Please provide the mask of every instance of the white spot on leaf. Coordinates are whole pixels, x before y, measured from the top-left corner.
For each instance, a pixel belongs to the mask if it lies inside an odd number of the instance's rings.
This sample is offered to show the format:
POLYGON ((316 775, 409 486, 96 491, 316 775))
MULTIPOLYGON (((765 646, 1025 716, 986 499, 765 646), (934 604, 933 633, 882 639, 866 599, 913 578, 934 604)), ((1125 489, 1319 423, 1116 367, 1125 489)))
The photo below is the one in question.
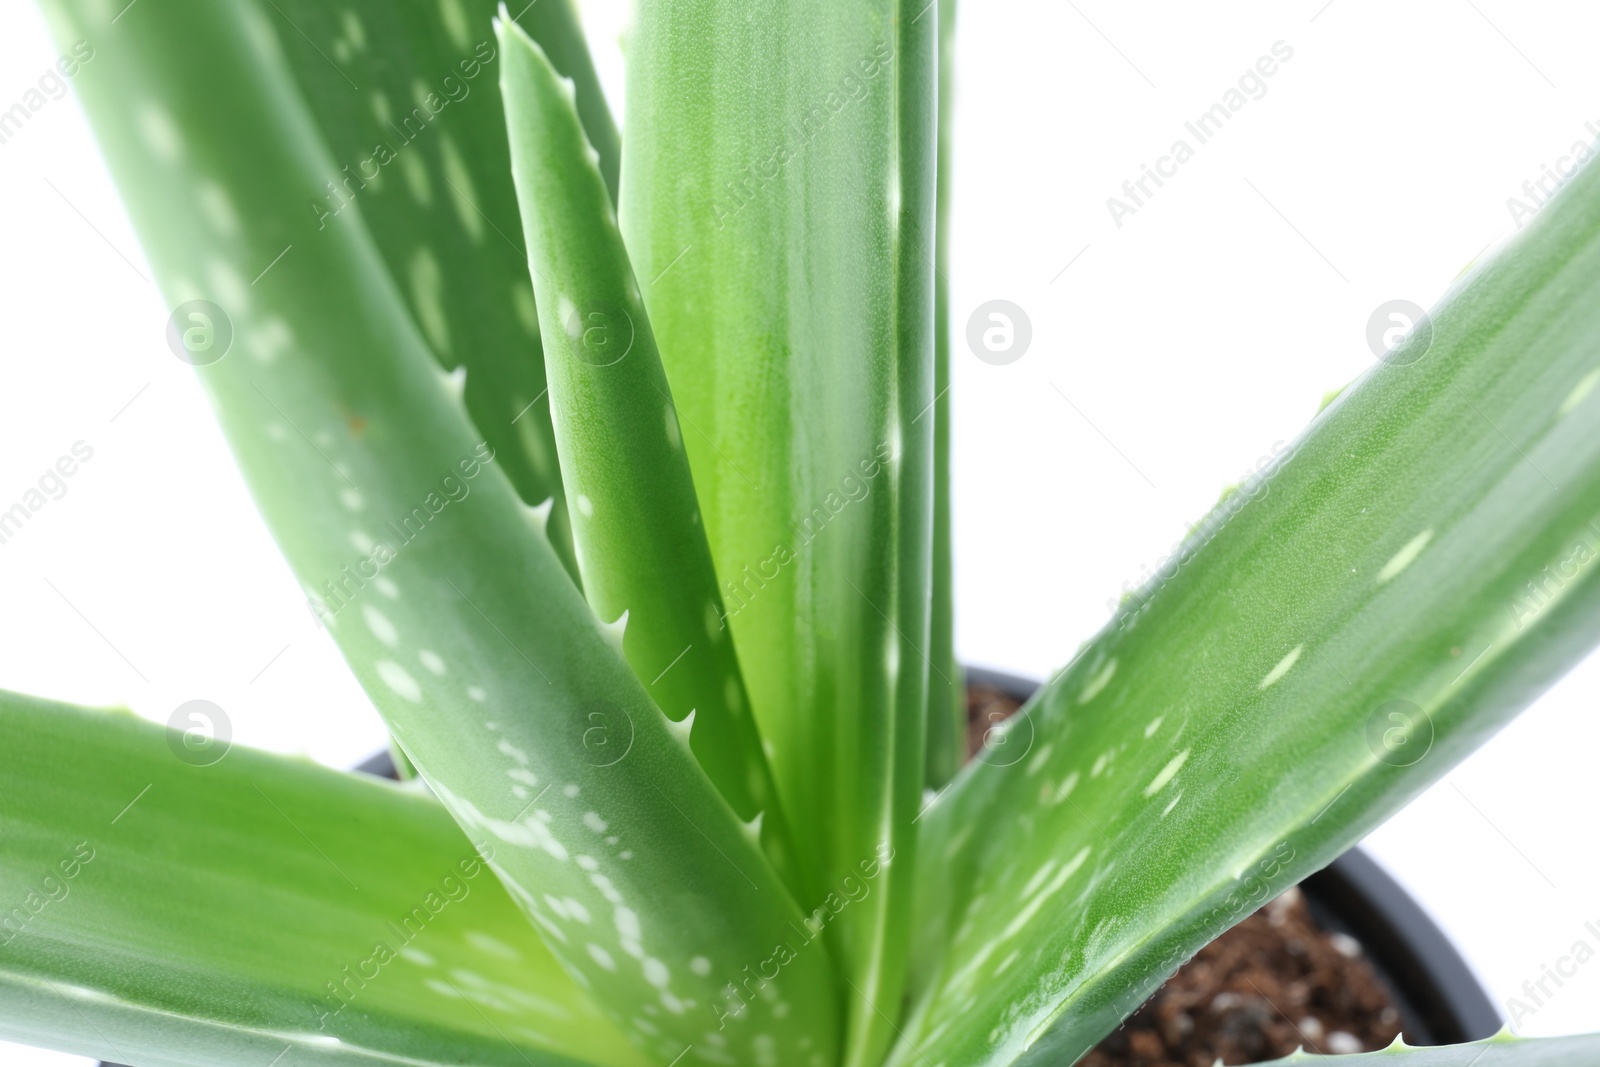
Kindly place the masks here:
POLYGON ((1558 416, 1565 416, 1580 405, 1600 384, 1600 368, 1597 368, 1582 378, 1560 405, 1558 416))
POLYGON ((450 336, 443 298, 443 281, 440 266, 432 251, 426 248, 419 248, 413 254, 409 270, 411 293, 423 331, 436 352, 442 354, 449 351, 450 336))
POLYGON ((469 24, 465 11, 458 0, 439 0, 439 14, 452 43, 458 50, 465 51, 471 46, 469 24))
POLYGON ((197 189, 197 200, 204 215, 213 228, 224 236, 231 237, 237 234, 239 227, 239 218, 231 200, 225 190, 215 182, 203 181, 197 189))
POLYGON ((1112 658, 1084 687, 1080 693, 1077 702, 1082 705, 1087 703, 1102 692, 1111 681, 1117 669, 1118 663, 1117 658, 1112 658))
POLYGON ((147 101, 139 107, 135 120, 139 132, 147 147, 158 157, 164 161, 171 162, 177 159, 182 149, 181 135, 170 115, 163 107, 152 101, 147 101))
POLYGON ((404 151, 403 147, 399 156, 402 174, 413 198, 422 207, 430 207, 432 202, 432 191, 431 180, 425 163, 417 153, 404 151))
POLYGON ((646 957, 642 962, 643 973, 647 981, 658 988, 665 989, 670 983, 670 972, 663 962, 653 957, 646 957))
POLYGON ((460 223, 475 243, 481 242, 483 237, 483 220, 476 205, 477 199, 471 174, 453 140, 447 134, 441 136, 440 142, 444 172, 451 199, 460 223))
POLYGON ((1386 563, 1377 576, 1377 583, 1381 585, 1396 577, 1418 557, 1431 540, 1434 532, 1431 528, 1418 534, 1404 546, 1386 563))
POLYGON ((392 648, 397 646, 399 638, 398 631, 390 620, 375 608, 369 605, 364 605, 362 609, 363 618, 372 634, 383 644, 392 648))
POLYGON ((1171 781, 1184 764, 1189 756, 1191 750, 1185 749, 1172 758, 1155 777, 1142 793, 1146 797, 1152 797, 1171 781))
POLYGON ((1274 667, 1261 680, 1258 684, 1258 689, 1265 690, 1282 678, 1295 664, 1300 657, 1304 649, 1304 643, 1296 646, 1274 667))
POLYGON ((398 695, 413 703, 421 703, 421 689, 414 678, 399 664, 386 660, 376 663, 376 669, 380 677, 388 687, 398 695))

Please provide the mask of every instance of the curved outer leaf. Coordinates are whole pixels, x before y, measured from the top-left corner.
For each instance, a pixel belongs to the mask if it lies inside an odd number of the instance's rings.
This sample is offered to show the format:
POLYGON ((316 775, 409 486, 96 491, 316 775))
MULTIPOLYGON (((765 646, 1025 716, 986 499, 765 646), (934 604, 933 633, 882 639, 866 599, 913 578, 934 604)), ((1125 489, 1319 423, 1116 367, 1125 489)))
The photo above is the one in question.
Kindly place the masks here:
MULTIPOLYGON (((533 505, 555 497, 549 532, 552 543, 577 575, 547 405, 539 333, 525 257, 516 242, 517 215, 497 72, 498 56, 491 24, 496 0, 395 3, 391 0, 275 0, 265 11, 337 166, 307 200, 307 209, 321 227, 366 224, 438 359, 447 367, 467 367, 467 409, 525 502, 533 505)), ((542 43, 559 70, 576 82, 579 108, 612 191, 616 183, 619 141, 570 0, 544 0, 523 6, 520 22, 542 43)))
POLYGON ((503 33, 503 87, 526 239, 543 321, 552 413, 586 597, 602 620, 626 619, 622 646, 635 672, 668 717, 692 731, 691 747, 734 811, 747 822, 761 816, 760 837, 787 883, 799 890, 794 851, 749 704, 709 553, 677 415, 607 191, 562 82, 526 33, 503 33))
POLYGON ((1546 1039, 1519 1040, 1503 1033, 1487 1041, 1440 1047, 1412 1047, 1399 1044, 1379 1052, 1344 1056, 1326 1056, 1299 1054, 1261 1065, 1265 1067, 1316 1067, 1321 1064, 1330 1067, 1597 1067, 1600 1063, 1600 1034, 1546 1039))
POLYGON ((456 1064, 551 1067, 583 1061, 621 1066, 646 1063, 551 956, 462 833, 435 801, 416 791, 238 747, 201 766, 217 753, 185 749, 184 737, 124 712, 96 711, 0 692, 0 731, 7 757, 0 764, 0 1036, 143 1066, 267 1064, 456 1064))
POLYGON ((1430 331, 1420 331, 1327 407, 1286 456, 1223 501, 1168 564, 923 817, 928 875, 923 917, 950 945, 917 1008, 892 1063, 1025 1064, 1069 1062, 1112 1028, 1189 955, 1274 893, 1331 859, 1476 747, 1600 640, 1600 170, 1589 168, 1503 251, 1464 279, 1434 314, 1430 331))
POLYGON ((934 421, 933 559, 929 659, 940 668, 929 675, 929 711, 926 750, 928 787, 940 788, 953 777, 967 756, 966 710, 963 674, 954 654, 954 609, 951 474, 950 317, 949 294, 950 225, 956 0, 939 0, 938 116, 935 269, 935 365, 933 410, 925 416, 934 421))
POLYGON ((850 989, 848 1063, 874 1062, 898 1013, 915 808, 924 776, 932 478, 932 390, 931 288, 937 12, 925 4, 880 0, 794 5, 773 0, 648 0, 630 44, 629 121, 624 124, 622 221, 680 415, 712 551, 750 692, 810 882, 804 906, 825 929, 850 989))
POLYGON ((834 1039, 832 978, 820 955, 806 954, 759 978, 799 916, 780 882, 598 624, 527 509, 471 428, 458 395, 433 360, 363 228, 315 228, 303 198, 332 164, 253 4, 140 4, 111 28, 99 4, 51 4, 57 31, 66 39, 117 40, 75 81, 166 293, 175 303, 205 297, 227 307, 239 340, 235 351, 200 371, 243 472, 288 561, 306 587, 332 575, 350 581, 349 601, 325 620, 401 746, 457 821, 495 846, 494 869, 545 935, 551 950, 630 1036, 655 1055, 687 1064, 717 1060, 716 1042, 810 1044, 824 1054, 834 1039), (208 194, 239 205, 233 234, 187 207, 208 194), (752 999, 719 1034, 720 990, 744 981, 752 999), (294 339, 268 354, 257 341, 268 330, 294 339))

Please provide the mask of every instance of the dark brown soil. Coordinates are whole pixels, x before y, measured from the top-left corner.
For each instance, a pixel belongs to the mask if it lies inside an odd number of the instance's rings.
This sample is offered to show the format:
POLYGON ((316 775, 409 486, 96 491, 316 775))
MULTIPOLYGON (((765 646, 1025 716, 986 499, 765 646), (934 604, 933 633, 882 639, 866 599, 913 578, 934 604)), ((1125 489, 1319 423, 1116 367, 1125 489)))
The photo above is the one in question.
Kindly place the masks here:
POLYGON ((967 711, 967 755, 969 759, 982 747, 987 732, 1002 722, 1021 706, 1017 701, 1002 691, 987 686, 968 685, 966 689, 967 711))
MULTIPOLYGON (((1219 1061, 1228 1067, 1257 1063, 1289 1055, 1299 1047, 1315 1052, 1344 1054, 1382 1049, 1400 1032, 1400 1013, 1356 940, 1317 926, 1298 887, 1287 891, 1204 948, 1116 1030, 1080 1061, 1080 1067, 1211 1067, 1219 1061)), ((999 690, 972 685, 967 689, 969 754, 976 751, 988 731, 1018 707, 1017 702, 999 690)))
POLYGON ((1398 1011, 1357 943, 1345 935, 1327 933, 1314 923, 1299 888, 1284 893, 1203 949, 1124 1024, 1081 1061, 1082 1067, 1210 1067, 1219 1060, 1227 1065, 1254 1064, 1292 1054, 1298 1047, 1326 1054, 1374 1051, 1389 1045, 1401 1030, 1398 1011))

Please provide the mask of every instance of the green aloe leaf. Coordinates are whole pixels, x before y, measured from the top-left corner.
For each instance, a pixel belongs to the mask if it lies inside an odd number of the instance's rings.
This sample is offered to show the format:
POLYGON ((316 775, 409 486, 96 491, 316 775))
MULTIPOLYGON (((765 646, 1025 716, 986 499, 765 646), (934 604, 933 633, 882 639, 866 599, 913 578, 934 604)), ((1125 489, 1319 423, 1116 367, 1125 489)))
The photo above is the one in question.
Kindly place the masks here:
POLYGON ((185 737, 123 712, 96 711, 0 692, 0 731, 6 750, 0 777, 0 1037, 147 1067, 243 1064, 455 1064, 551 1067, 582 1062, 629 1067, 646 1062, 549 954, 462 832, 434 800, 412 790, 242 748, 188 748, 185 737))
MULTIPOLYGON (((365 223, 434 352, 446 369, 465 366, 467 410, 523 498, 530 505, 556 499, 549 530, 552 543, 576 573, 549 416, 538 325, 525 257, 517 242, 517 214, 497 71, 497 45, 491 26, 496 0, 462 0, 396 4, 389 0, 353 0, 332 5, 315 0, 275 0, 263 10, 338 168, 324 176, 305 204, 320 228, 365 223)), ((570 0, 544 0, 521 6, 520 21, 577 87, 579 108, 611 189, 615 190, 619 141, 570 0)))
POLYGON ((1504 250, 1467 274, 1428 321, 1320 414, 1306 433, 1198 524, 1185 545, 926 813, 921 945, 946 943, 943 956, 919 960, 919 1001, 892 1062, 964 1065, 1067 1063, 1097 1041, 1194 951, 1267 898, 1328 861, 1449 769, 1585 654, 1600 637, 1600 169, 1589 168, 1504 250))
POLYGON ((585 593, 602 620, 626 620, 622 644, 629 663, 667 716, 691 732, 690 746, 737 815, 747 822, 759 819, 763 843, 788 882, 798 888, 794 852, 749 703, 717 584, 676 411, 605 184, 560 76, 525 32, 508 30, 503 39, 504 92, 528 252, 541 308, 551 406, 585 593))
POLYGON ((928 786, 938 789, 953 777, 966 757, 966 711, 963 675, 954 654, 954 611, 951 483, 952 407, 950 392, 950 318, 949 289, 951 182, 953 142, 955 20, 957 0, 939 0, 938 118, 935 265, 935 364, 933 409, 920 416, 934 421, 933 573, 930 624, 929 660, 940 668, 930 671, 926 752, 928 786))
POLYGON ((911 825, 925 772, 933 472, 933 399, 932 278, 937 12, 925 4, 880 0, 794 5, 772 0, 647 1, 630 42, 629 121, 624 123, 622 223, 673 393, 726 606, 755 710, 809 881, 802 907, 828 932, 850 1001, 846 1063, 873 1063, 887 1040, 898 1010, 914 841, 911 825))
POLYGON ((1379 1052, 1344 1056, 1326 1056, 1301 1053, 1265 1064, 1261 1067, 1286 1067, 1291 1064, 1307 1067, 1325 1064, 1329 1067, 1486 1067, 1595 1067, 1600 1064, 1600 1035, 1521 1040, 1504 1032, 1496 1037, 1482 1042, 1436 1047, 1412 1047, 1399 1043, 1379 1052))
MULTIPOLYGON (((802 918, 775 873, 645 691, 576 588, 543 533, 543 514, 522 504, 428 347, 364 227, 318 227, 304 200, 334 164, 254 4, 138 5, 115 25, 116 41, 75 82, 164 292, 174 305, 209 299, 231 323, 235 349, 199 371, 246 480, 289 563, 309 591, 337 577, 344 595, 324 605, 323 619, 417 771, 466 831, 494 846, 493 867, 559 959, 629 1037, 653 1056, 686 1064, 761 1060, 770 1041, 826 1062, 837 1042, 833 980, 823 954, 785 948, 802 918), (191 206, 209 196, 238 206, 231 230, 191 206)), ((101 39, 113 32, 99 4, 51 3, 48 9, 63 39, 101 39)))

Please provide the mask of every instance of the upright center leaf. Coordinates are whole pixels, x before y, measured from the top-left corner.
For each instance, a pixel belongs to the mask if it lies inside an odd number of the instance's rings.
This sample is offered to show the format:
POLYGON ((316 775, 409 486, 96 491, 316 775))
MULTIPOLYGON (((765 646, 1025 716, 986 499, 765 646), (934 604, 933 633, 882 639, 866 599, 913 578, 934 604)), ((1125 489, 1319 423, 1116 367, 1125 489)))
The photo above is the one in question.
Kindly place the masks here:
POLYGON ((874 1062, 898 1009, 910 836, 922 779, 931 565, 931 435, 932 325, 933 172, 937 11, 886 0, 797 6, 766 0, 646 1, 630 49, 629 112, 623 153, 622 222, 673 390, 728 615, 762 732, 772 745, 775 775, 807 872, 808 927, 825 933, 841 965, 851 1006, 845 1062, 874 1062))

